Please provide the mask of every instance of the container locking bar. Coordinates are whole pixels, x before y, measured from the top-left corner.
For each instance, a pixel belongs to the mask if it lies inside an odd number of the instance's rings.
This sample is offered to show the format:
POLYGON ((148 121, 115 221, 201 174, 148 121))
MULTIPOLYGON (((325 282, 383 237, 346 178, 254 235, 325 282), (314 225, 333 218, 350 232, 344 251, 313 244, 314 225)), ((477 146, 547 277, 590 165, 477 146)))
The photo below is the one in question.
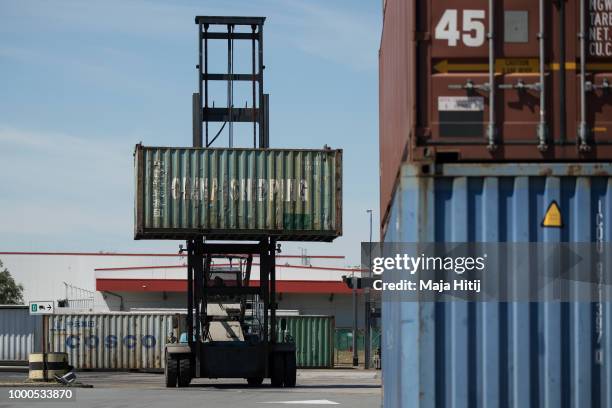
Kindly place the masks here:
POLYGON ((489 0, 488 4, 489 12, 489 31, 487 36, 488 40, 489 66, 489 84, 488 88, 489 94, 489 122, 487 128, 488 150, 493 151, 497 149, 496 139, 495 116, 495 70, 494 35, 494 0, 489 0))
POLYGON ((545 7, 544 0, 539 0, 539 31, 538 35, 539 45, 539 72, 540 112, 540 118, 537 129, 538 145, 538 149, 543 152, 548 149, 548 129, 546 121, 546 98, 545 75, 545 25, 545 7))
POLYGON ((541 85, 539 82, 533 83, 526 83, 521 79, 520 79, 514 84, 500 84, 497 88, 504 89, 515 89, 521 91, 530 90, 541 91, 541 85))
POLYGON ((588 141, 588 131, 586 123, 586 100, 587 84, 585 74, 586 76, 586 47, 585 40, 586 42, 585 33, 585 1, 580 1, 579 16, 580 22, 579 27, 580 31, 578 34, 580 49, 580 120, 578 128, 578 132, 579 150, 583 152, 589 151, 590 147, 588 141))
POLYGON ((541 81, 533 83, 525 83, 522 79, 518 79, 514 84, 502 84, 498 85, 498 89, 513 89, 520 92, 531 91, 540 92, 540 119, 537 127, 538 145, 538 149, 543 152, 548 149, 548 141, 545 105, 545 88, 543 74, 541 74, 541 81))
POLYGON ((469 90, 467 91, 475 90, 490 91, 490 85, 488 82, 483 84, 474 84, 474 82, 470 79, 469 79, 464 83, 466 84, 450 84, 448 85, 448 89, 455 90, 469 90))

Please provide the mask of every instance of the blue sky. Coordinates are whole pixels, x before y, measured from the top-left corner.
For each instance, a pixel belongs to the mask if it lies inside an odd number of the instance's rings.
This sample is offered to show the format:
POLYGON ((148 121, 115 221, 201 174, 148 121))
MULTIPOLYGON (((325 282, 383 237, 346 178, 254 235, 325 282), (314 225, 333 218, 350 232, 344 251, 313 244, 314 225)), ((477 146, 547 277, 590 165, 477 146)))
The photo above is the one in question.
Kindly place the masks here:
MULTIPOLYGON (((18 1, 0 0, 0 250, 175 251, 179 241, 133 241, 133 181, 132 154, 134 145, 191 145, 191 95, 197 88, 196 70, 197 48, 195 15, 254 15, 267 17, 264 29, 265 92, 270 93, 271 147, 320 148, 325 144, 344 149, 344 236, 332 244, 284 244, 284 252, 298 252, 298 247, 308 247, 310 254, 345 254, 352 264, 358 263, 359 243, 368 239, 367 208, 375 208, 374 239, 378 238, 378 115, 377 58, 381 25, 381 1, 262 0, 252 1, 195 1, 167 2, 149 0, 127 1, 18 1)), ((242 138, 235 145, 248 145, 249 138, 242 138)))

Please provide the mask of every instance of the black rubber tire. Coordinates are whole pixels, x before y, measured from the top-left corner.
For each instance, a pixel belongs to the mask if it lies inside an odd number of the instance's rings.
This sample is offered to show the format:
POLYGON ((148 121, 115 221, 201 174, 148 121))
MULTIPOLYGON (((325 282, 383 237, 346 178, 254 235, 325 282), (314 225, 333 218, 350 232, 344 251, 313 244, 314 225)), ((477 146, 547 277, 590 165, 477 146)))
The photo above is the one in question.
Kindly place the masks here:
POLYGON ((247 378, 247 381, 250 386, 260 386, 263 382, 264 378, 262 377, 254 377, 250 378, 247 378))
POLYGON ((190 385, 191 379, 191 374, 190 359, 184 358, 179 360, 178 379, 178 387, 186 387, 190 385))
POLYGON ((278 353, 271 354, 271 370, 270 374, 272 387, 282 387, 284 378, 284 360, 282 354, 278 353))
POLYGON ((177 386, 178 368, 178 361, 171 357, 166 357, 165 376, 165 386, 168 388, 173 388, 177 386))
POLYGON ((295 352, 291 352, 287 353, 284 353, 284 387, 295 387, 296 383, 296 370, 297 372, 296 363, 296 356, 295 352))

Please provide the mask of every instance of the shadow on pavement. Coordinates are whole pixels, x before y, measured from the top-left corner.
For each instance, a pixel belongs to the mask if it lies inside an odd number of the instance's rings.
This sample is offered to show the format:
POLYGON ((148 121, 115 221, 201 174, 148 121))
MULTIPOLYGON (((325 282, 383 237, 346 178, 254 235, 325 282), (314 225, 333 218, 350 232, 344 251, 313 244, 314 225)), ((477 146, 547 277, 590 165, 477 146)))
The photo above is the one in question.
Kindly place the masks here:
MULTIPOLYGON (((380 384, 320 384, 322 385, 313 384, 303 385, 297 384, 294 389, 360 389, 372 389, 381 388, 380 384)), ((243 384, 221 384, 198 383, 194 384, 190 384, 188 388, 205 388, 228 389, 260 390, 265 390, 284 389, 280 387, 272 387, 268 385, 263 385, 258 387, 250 386, 243 384)))

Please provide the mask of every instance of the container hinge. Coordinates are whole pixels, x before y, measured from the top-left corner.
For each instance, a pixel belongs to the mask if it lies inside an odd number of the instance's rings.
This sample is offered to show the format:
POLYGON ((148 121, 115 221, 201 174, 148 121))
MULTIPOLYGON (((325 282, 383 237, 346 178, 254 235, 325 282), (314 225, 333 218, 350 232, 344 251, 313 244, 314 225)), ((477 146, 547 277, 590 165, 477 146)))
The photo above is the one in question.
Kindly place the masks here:
POLYGON ((578 125, 578 142, 579 140, 578 148, 580 152, 588 152, 592 149, 591 148, 589 144, 589 130, 586 124, 586 122, 581 121, 578 125))

